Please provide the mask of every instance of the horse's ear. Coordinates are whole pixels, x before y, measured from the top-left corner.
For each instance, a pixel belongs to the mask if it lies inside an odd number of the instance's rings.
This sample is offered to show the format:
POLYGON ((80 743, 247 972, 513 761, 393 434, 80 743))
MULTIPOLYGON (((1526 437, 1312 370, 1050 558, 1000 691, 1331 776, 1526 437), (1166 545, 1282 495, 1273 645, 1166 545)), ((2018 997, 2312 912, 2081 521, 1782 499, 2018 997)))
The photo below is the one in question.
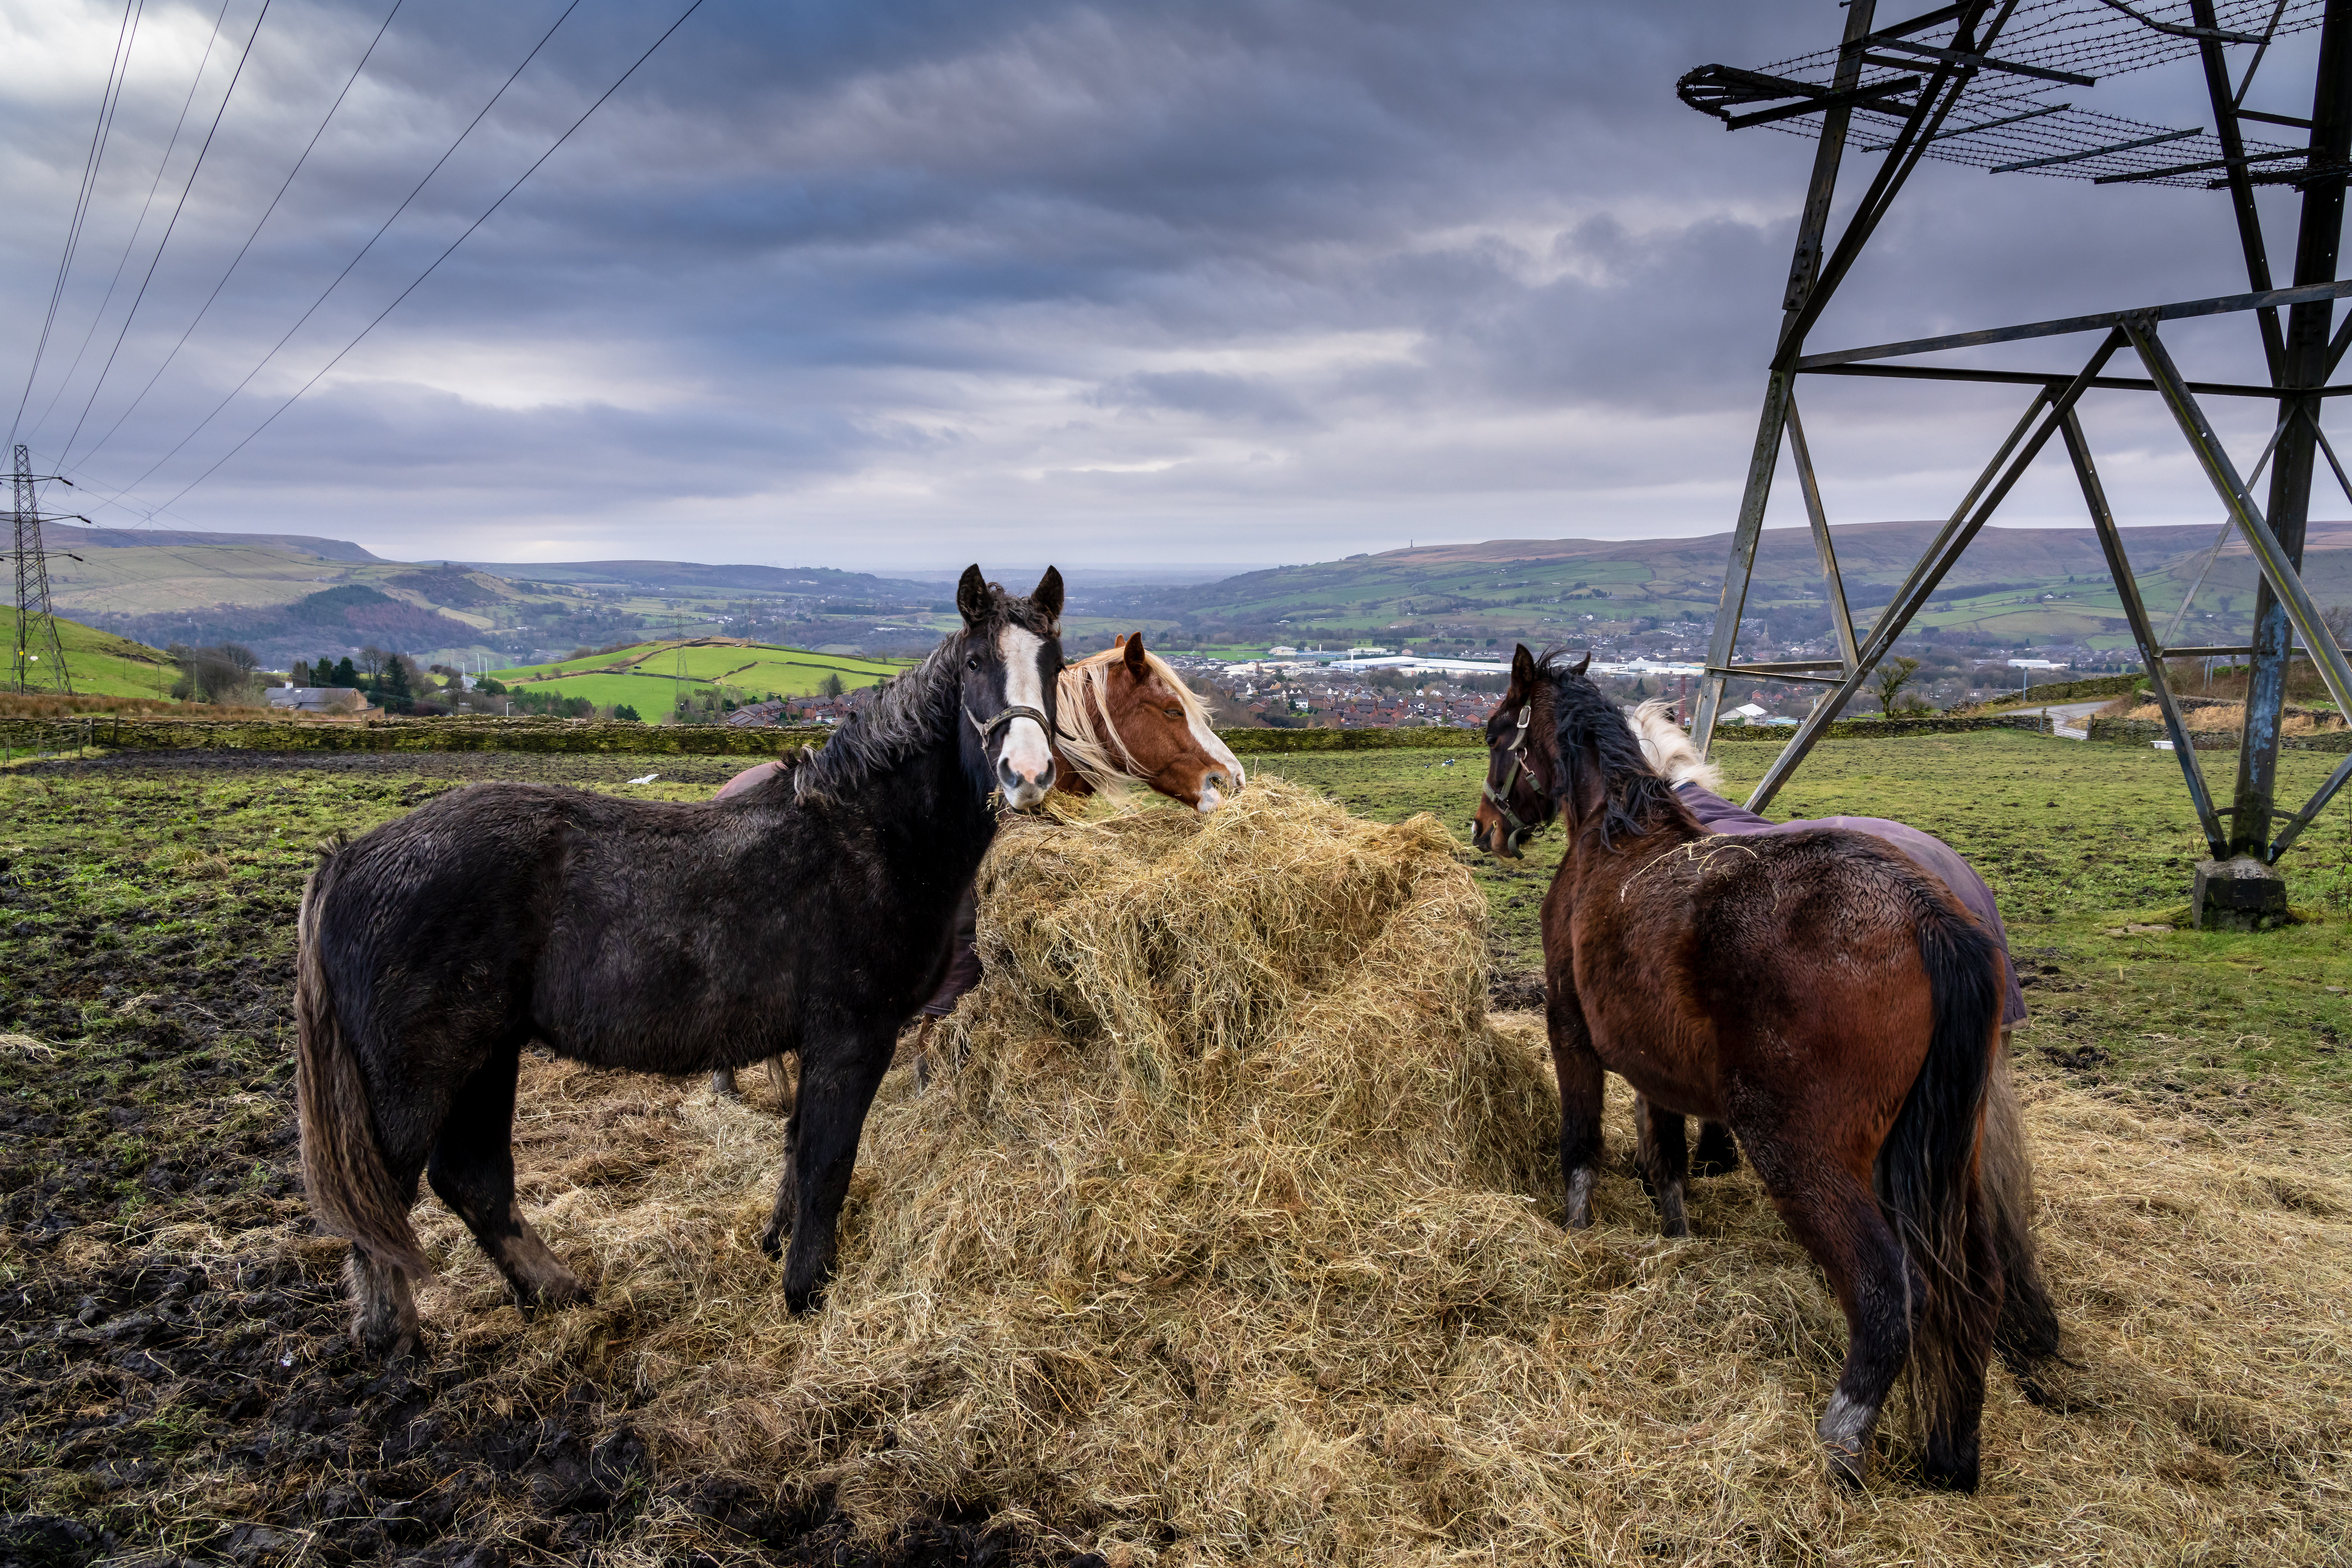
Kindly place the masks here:
POLYGON ((1063 579, 1057 569, 1049 565, 1030 596, 1032 602, 1051 622, 1058 622, 1063 609, 1065 594, 1063 579))
POLYGON ((1589 650, 1585 657, 1573 668, 1571 673, 1580 677, 1585 674, 1591 661, 1592 655, 1589 650))
POLYGON ((1121 643, 1124 652, 1125 661, 1131 673, 1139 679, 1147 674, 1146 651, 1142 633, 1139 630, 1122 638, 1121 643))
POLYGON ((1512 665, 1512 676, 1514 682, 1522 688, 1532 688, 1537 677, 1535 658, 1525 644, 1521 643, 1516 646, 1512 665))
POLYGON ((969 566, 959 581, 956 597, 957 605, 968 628, 977 628, 985 619, 992 606, 992 599, 985 578, 978 564, 969 566))

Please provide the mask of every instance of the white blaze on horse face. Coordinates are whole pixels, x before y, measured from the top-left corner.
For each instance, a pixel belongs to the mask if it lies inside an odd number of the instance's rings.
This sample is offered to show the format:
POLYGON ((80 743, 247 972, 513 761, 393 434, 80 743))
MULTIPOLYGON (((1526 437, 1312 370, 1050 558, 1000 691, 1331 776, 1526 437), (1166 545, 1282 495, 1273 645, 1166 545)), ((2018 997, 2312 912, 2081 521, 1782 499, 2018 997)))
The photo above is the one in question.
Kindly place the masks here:
MULTIPOLYGON (((1003 729, 999 761, 1012 772, 1014 781, 1004 789, 1007 803, 1017 807, 1034 806, 1051 790, 1052 749, 1044 727, 1032 718, 1013 718, 1003 729)), ((1041 664, 1044 641, 1039 636, 1018 626, 1008 626, 1000 633, 997 648, 1004 668, 1004 701, 1011 708, 1027 707, 1041 712, 1048 711, 1041 664)))
POLYGON ((1242 766, 1235 756, 1198 715, 1187 710, 1188 729, 1196 745, 1214 762, 1214 769, 1204 775, 1196 806, 1203 814, 1214 811, 1223 802, 1217 783, 1215 768, 1223 770, 1228 792, 1237 793, 1243 786, 1245 775, 1242 766))

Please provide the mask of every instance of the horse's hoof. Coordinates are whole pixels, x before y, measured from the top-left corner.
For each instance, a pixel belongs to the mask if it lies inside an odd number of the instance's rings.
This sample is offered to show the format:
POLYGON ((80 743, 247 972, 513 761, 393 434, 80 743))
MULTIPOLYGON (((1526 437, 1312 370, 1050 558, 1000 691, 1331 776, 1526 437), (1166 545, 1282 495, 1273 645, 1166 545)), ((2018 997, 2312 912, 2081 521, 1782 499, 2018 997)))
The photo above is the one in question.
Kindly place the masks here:
POLYGON ((821 1286, 797 1291, 788 1288, 783 1292, 788 1315, 799 1317, 807 1315, 821 1307, 824 1291, 821 1286))
POLYGON ((519 1289, 514 1292, 518 1306, 528 1314, 561 1310, 588 1303, 593 1298, 593 1291, 583 1281, 567 1272, 562 1278, 540 1281, 527 1289, 519 1289))
POLYGON ((1861 1490, 1866 1486, 1866 1455, 1858 1447, 1846 1447, 1833 1443, 1824 1442, 1824 1453, 1832 1477, 1851 1489, 1861 1490))
POLYGON ((772 1226, 762 1231, 758 1241, 760 1250, 772 1261, 781 1261, 783 1254, 783 1238, 778 1227, 772 1226))

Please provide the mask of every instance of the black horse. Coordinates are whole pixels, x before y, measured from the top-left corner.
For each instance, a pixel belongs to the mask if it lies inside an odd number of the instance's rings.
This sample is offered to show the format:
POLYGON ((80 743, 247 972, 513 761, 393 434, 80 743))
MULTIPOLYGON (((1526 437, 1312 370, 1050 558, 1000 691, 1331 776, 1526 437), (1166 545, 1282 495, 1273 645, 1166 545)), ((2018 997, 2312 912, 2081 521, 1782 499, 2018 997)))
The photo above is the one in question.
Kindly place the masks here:
POLYGON ((511 1129, 520 1052, 530 1043, 602 1067, 686 1075, 796 1051, 803 1069, 789 1155, 762 1247, 773 1257, 790 1232, 782 1288, 793 1312, 814 1306, 826 1277, 863 1123, 903 1024, 932 992, 948 963, 957 908, 996 831, 995 798, 1026 808, 1050 791, 1063 580, 1050 567, 1029 598, 1011 595, 971 567, 957 589, 963 626, 807 761, 725 802, 636 802, 551 786, 489 783, 450 793, 322 858, 302 898, 297 986, 299 1109, 305 1181, 323 1227, 355 1242, 346 1271, 355 1297, 354 1338, 377 1352, 404 1353, 418 1331, 410 1277, 431 1274, 409 1222, 420 1173, 467 1224, 526 1308, 583 1300, 587 1289, 535 1234, 514 1204, 511 1129))

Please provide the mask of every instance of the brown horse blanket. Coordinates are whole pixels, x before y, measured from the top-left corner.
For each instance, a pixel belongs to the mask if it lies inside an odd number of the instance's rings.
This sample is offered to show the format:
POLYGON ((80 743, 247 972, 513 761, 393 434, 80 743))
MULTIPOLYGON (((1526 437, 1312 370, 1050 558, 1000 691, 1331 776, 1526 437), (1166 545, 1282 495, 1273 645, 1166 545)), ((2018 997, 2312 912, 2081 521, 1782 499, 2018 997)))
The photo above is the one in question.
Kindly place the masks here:
MULTIPOLYGON (((976 891, 967 889, 959 910, 954 951, 947 973, 930 999, 920 1009, 925 1016, 942 1016, 952 1011, 960 999, 978 984, 983 973, 976 944, 976 891)), ((715 798, 725 798, 738 794, 789 765, 782 761, 760 763, 737 774, 719 789, 715 798)))
POLYGON ((1706 829, 1721 834, 1785 833, 1821 826, 1843 828, 1882 839, 1944 884, 2001 945, 2007 986, 2003 1025, 2014 1026, 2028 1016, 2014 963, 2009 957, 2005 931, 1991 889, 1954 850, 1935 837, 1891 819, 1841 816, 1774 823, 1729 802, 1697 784, 1685 782, 1675 787, 1678 795, 1706 829))

